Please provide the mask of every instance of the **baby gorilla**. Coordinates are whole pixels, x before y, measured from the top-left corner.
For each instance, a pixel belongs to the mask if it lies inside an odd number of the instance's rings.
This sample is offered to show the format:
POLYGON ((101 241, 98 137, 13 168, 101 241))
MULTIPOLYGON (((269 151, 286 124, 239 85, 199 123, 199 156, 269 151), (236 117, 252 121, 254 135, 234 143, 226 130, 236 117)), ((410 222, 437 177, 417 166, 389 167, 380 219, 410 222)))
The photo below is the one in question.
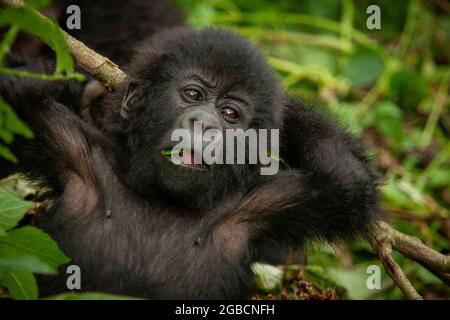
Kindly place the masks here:
MULTIPOLYGON (((56 239, 63 250, 82 271, 82 290, 99 291, 153 298, 249 298, 253 281, 251 263, 264 260, 266 252, 300 247, 311 241, 320 240, 337 243, 366 234, 377 217, 378 205, 377 179, 360 143, 340 129, 333 121, 284 96, 275 77, 260 53, 249 43, 229 32, 213 29, 194 31, 187 29, 174 29, 159 34, 140 47, 134 60, 126 70, 129 77, 126 85, 104 98, 96 114, 96 123, 104 132, 84 122, 70 110, 80 107, 80 91, 74 83, 61 83, 1 77, 0 94, 34 130, 36 138, 31 145, 19 144, 15 149, 23 171, 33 178, 38 178, 53 190, 55 204, 47 217, 41 217, 40 225, 56 239), (260 175, 259 165, 213 164, 202 170, 193 165, 175 165, 164 156, 164 151, 173 147, 170 137, 173 130, 180 128, 191 130, 194 121, 202 122, 205 129, 280 129, 280 155, 290 166, 271 176, 260 175)), ((63 271, 61 276, 42 279, 44 294, 65 291, 66 275, 63 271)))

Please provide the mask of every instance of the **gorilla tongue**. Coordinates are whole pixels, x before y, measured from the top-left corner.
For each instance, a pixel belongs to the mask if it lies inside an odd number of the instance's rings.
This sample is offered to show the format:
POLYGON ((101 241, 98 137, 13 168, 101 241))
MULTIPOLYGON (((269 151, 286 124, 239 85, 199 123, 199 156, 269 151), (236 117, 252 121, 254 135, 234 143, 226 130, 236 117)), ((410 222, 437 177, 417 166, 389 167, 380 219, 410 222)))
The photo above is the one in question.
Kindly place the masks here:
POLYGON ((181 158, 182 163, 186 165, 193 165, 195 164, 194 159, 194 153, 191 151, 184 151, 181 158))

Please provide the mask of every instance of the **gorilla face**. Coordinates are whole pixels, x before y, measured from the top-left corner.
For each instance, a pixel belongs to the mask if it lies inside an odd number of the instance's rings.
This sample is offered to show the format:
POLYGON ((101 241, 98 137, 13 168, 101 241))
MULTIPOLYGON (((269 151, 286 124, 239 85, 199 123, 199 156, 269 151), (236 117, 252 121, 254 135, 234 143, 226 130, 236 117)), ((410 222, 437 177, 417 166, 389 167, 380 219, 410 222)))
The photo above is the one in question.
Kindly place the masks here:
MULTIPOLYGON (((209 29, 197 32, 191 30, 177 29, 162 34, 151 41, 143 56, 138 55, 128 71, 132 77, 122 103, 121 114, 125 118, 128 176, 131 185, 142 194, 161 193, 168 198, 201 208, 207 208, 217 200, 233 191, 247 189, 252 183, 256 170, 250 165, 196 163, 195 159, 202 159, 201 154, 212 142, 203 134, 214 129, 225 136, 225 129, 243 129, 276 128, 281 117, 280 105, 282 100, 277 81, 261 56, 252 46, 240 38, 228 32, 209 29), (176 148, 178 142, 173 135, 178 128, 191 139, 181 153, 176 148), (177 153, 179 162, 175 164, 172 160, 172 153, 177 153), (198 148, 199 141, 203 146, 198 148)), ((223 142, 221 152, 226 152, 223 142)))

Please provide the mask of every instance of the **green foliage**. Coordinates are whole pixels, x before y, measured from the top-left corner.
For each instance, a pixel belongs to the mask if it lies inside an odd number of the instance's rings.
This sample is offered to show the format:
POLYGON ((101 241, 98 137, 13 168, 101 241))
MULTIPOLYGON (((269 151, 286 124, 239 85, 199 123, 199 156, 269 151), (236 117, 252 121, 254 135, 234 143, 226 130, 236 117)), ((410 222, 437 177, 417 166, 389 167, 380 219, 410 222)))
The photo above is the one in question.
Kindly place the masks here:
POLYGON ((58 26, 54 23, 48 20, 44 20, 32 7, 26 6, 22 8, 7 8, 0 12, 0 25, 13 25, 18 26, 21 30, 36 36, 53 49, 56 54, 56 66, 55 73, 69 73, 73 71, 74 66, 73 61, 64 38, 58 26))
POLYGON ((31 207, 32 203, 23 200, 19 198, 15 197, 4 191, 0 191, 0 203, 3 205, 0 208, 0 235, 5 235, 5 232, 16 226, 18 222, 23 218, 24 212, 28 211, 31 207))
POLYGON ((309 264, 306 268, 305 279, 310 280, 321 289, 324 290, 328 288, 333 288, 338 290, 342 292, 340 296, 347 296, 347 287, 340 284, 338 278, 333 276, 327 269, 320 265, 309 264))
POLYGON ((49 297, 48 300, 137 300, 137 298, 134 298, 126 296, 108 294, 100 293, 65 293, 67 294, 56 295, 58 296, 49 297))
POLYGON ((404 70, 401 70, 393 75, 391 79, 390 88, 390 94, 394 100, 403 108, 406 110, 415 110, 420 103, 428 94, 428 89, 426 81, 424 76, 420 74, 404 70))
POLYGON ((54 268, 69 261, 67 257, 61 252, 55 242, 44 232, 34 227, 27 226, 10 231, 6 236, 0 238, 0 250, 2 257, 11 257, 31 255, 37 257, 43 262, 54 268))
POLYGON ((24 270, 19 269, 14 271, 7 271, 1 275, 0 283, 6 287, 13 298, 19 300, 30 300, 38 298, 38 289, 37 285, 36 280, 31 272, 24 270))
POLYGON ((265 291, 271 291, 275 290, 280 289, 282 285, 282 281, 283 273, 280 269, 274 266, 267 264, 259 263, 255 263, 252 265, 252 269, 255 275, 256 284, 259 289, 265 291))
MULTIPOLYGON (((383 204, 398 229, 426 240, 429 245, 445 253, 450 252, 450 243, 435 207, 440 209, 445 218, 450 218, 450 144, 448 139, 450 132, 449 84, 450 74, 450 20, 446 11, 436 4, 416 0, 395 2, 387 0, 375 1, 381 9, 381 30, 366 30, 366 9, 374 1, 284 0, 280 1, 216 0, 211 1, 191 0, 175 0, 188 14, 189 22, 195 27, 210 25, 234 30, 252 41, 267 54, 269 61, 280 77, 284 88, 291 94, 327 105, 342 125, 350 131, 363 137, 371 146, 372 153, 383 152, 379 159, 379 169, 385 178, 382 188, 383 204)), ((309 264, 329 267, 318 273, 332 279, 347 289, 350 298, 382 297, 387 298, 402 298, 397 288, 379 294, 366 292, 361 282, 365 276, 363 267, 375 259, 369 248, 360 249, 355 246, 350 254, 359 266, 345 267, 341 258, 327 252, 309 251, 309 264)), ((436 295, 446 298, 450 297, 450 290, 416 264, 400 258, 399 263, 413 276, 413 283, 422 294, 435 290, 436 295)), ((384 285, 389 285, 389 279, 383 274, 384 285)), ((311 278, 314 283, 321 281, 311 278)))
POLYGON ((382 73, 384 69, 384 65, 382 60, 373 50, 362 48, 356 50, 351 56, 349 56, 345 67, 343 71, 344 75, 350 82, 354 87, 358 87, 370 85, 373 85, 382 73))
POLYGON ((388 101, 380 101, 374 108, 375 127, 379 130, 380 133, 387 137, 386 138, 394 143, 398 143, 402 142, 405 137, 405 132, 403 127, 402 116, 402 112, 400 108, 392 102, 388 101))
MULTIPOLYGON (((45 80, 61 80, 74 78, 83 81, 85 76, 74 72, 74 63, 66 43, 64 37, 57 24, 53 21, 44 19, 36 12, 35 8, 41 8, 48 5, 49 1, 45 0, 34 0, 26 2, 28 4, 21 8, 6 8, 0 11, 0 26, 8 26, 9 30, 3 39, 0 44, 0 74, 12 76, 30 77, 45 80), (56 57, 56 64, 54 74, 50 75, 42 74, 38 74, 22 70, 9 69, 4 67, 4 59, 15 39, 19 31, 27 32, 37 37, 44 43, 51 47, 55 51, 56 57)), ((12 108, 0 97, 0 156, 12 162, 16 163, 17 159, 6 145, 12 143, 15 135, 20 135, 27 138, 32 138, 33 135, 29 128, 16 116, 12 108)))
POLYGON ((14 135, 18 135, 22 136, 26 138, 33 138, 33 133, 24 122, 19 119, 11 107, 0 97, 0 157, 1 156, 6 159, 16 163, 17 161, 16 157, 15 157, 4 143, 9 144, 14 141, 14 135), (3 139, 3 144, 1 141, 3 139))
POLYGON ((36 9, 44 8, 48 6, 51 2, 50 0, 25 0, 26 4, 36 9))
MULTIPOLYGON (((7 179, 0 182, 0 287, 5 287, 8 291, 10 296, 15 299, 37 299, 39 295, 36 280, 33 273, 55 275, 59 266, 70 261, 60 250, 55 242, 44 232, 34 227, 28 226, 17 228, 18 223, 23 219, 26 213, 32 206, 32 202, 21 200, 30 190, 21 180, 7 179)), ((5 76, 11 76, 30 77, 42 80, 65 80, 74 78, 80 81, 84 80, 83 75, 74 72, 74 63, 62 33, 55 22, 43 19, 34 9, 43 8, 50 3, 46 0, 29 0, 24 8, 5 8, 0 13, 0 26, 9 26, 9 30, 0 43, 0 75, 5 76), (56 65, 54 73, 50 75, 10 69, 4 67, 4 59, 15 39, 19 31, 27 32, 37 37, 55 51, 56 65)), ((19 119, 9 104, 0 97, 0 157, 16 163, 16 158, 7 145, 13 142, 17 135, 30 139, 33 138, 33 133, 24 122, 19 119)), ((96 294, 76 295, 57 296, 55 299, 124 299, 124 297, 110 295, 96 294)))
MULTIPOLYGON (((371 147, 373 153, 380 152, 379 169, 385 178, 382 186, 384 207, 398 229, 426 240, 427 244, 445 253, 450 252, 450 242, 444 220, 450 218, 450 110, 449 106, 450 52, 450 19, 447 12, 434 2, 381 0, 376 2, 381 8, 381 30, 366 30, 366 8, 374 1, 292 0, 271 1, 229 0, 174 0, 188 13, 188 21, 193 27, 216 26, 232 30, 251 40, 266 53, 269 62, 277 72, 287 92, 327 105, 329 109, 348 130, 363 137, 371 147)), ((284 279, 280 279, 280 269, 260 266, 255 269, 259 286, 274 293, 277 298, 302 298, 306 292, 306 298, 378 298, 397 299, 402 297, 398 289, 391 289, 392 283, 383 272, 383 292, 367 292, 365 268, 376 258, 367 246, 357 243, 339 254, 329 248, 308 251, 308 265, 300 278, 297 273, 301 269, 289 267, 284 279), (299 282, 301 278, 314 283, 314 290, 299 282)), ((8 26, 9 30, 0 44, 0 74, 50 80, 83 79, 73 69, 73 63, 63 37, 53 22, 41 20, 30 8, 42 8, 47 4, 47 0, 29 0, 26 8, 3 10, 0 14, 0 25, 8 26), (54 74, 46 75, 12 70, 2 67, 4 58, 19 31, 25 31, 38 37, 56 52, 56 69, 54 74)), ((58 265, 67 261, 54 242, 41 231, 31 227, 17 228, 17 224, 31 204, 11 195, 15 191, 3 183, 4 192, 0 192, 0 284, 6 287, 14 298, 27 299, 38 297, 34 273, 53 274, 58 265)), ((0 156, 14 162, 16 158, 7 147, 17 134, 30 139, 33 134, 15 115, 11 108, 0 97, 0 156)), ((441 281, 424 269, 396 254, 396 258, 421 293, 441 298, 450 298, 450 291, 441 281)), ((53 299, 113 299, 108 295, 61 295, 53 299)))

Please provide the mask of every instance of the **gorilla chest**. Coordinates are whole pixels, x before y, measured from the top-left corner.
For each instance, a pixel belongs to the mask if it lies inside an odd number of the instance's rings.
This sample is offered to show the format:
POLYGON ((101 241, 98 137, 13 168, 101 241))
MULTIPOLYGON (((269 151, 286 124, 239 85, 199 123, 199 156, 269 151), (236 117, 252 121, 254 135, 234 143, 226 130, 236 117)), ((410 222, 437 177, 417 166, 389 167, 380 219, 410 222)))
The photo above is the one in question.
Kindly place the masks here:
MULTIPOLYGON (((187 218, 178 212, 174 213, 166 208, 131 201, 129 198, 121 199, 117 198, 113 206, 98 205, 93 212, 75 219, 64 219, 64 225, 53 229, 55 237, 66 254, 71 257, 74 264, 78 264, 86 276, 84 278, 86 290, 127 293, 132 295, 156 298, 223 298, 240 296, 247 288, 251 280, 250 264, 244 243, 236 243, 236 235, 225 226, 218 229, 199 243, 198 240, 205 218, 187 218)), ((60 208, 55 215, 61 217, 70 213, 60 208)))

